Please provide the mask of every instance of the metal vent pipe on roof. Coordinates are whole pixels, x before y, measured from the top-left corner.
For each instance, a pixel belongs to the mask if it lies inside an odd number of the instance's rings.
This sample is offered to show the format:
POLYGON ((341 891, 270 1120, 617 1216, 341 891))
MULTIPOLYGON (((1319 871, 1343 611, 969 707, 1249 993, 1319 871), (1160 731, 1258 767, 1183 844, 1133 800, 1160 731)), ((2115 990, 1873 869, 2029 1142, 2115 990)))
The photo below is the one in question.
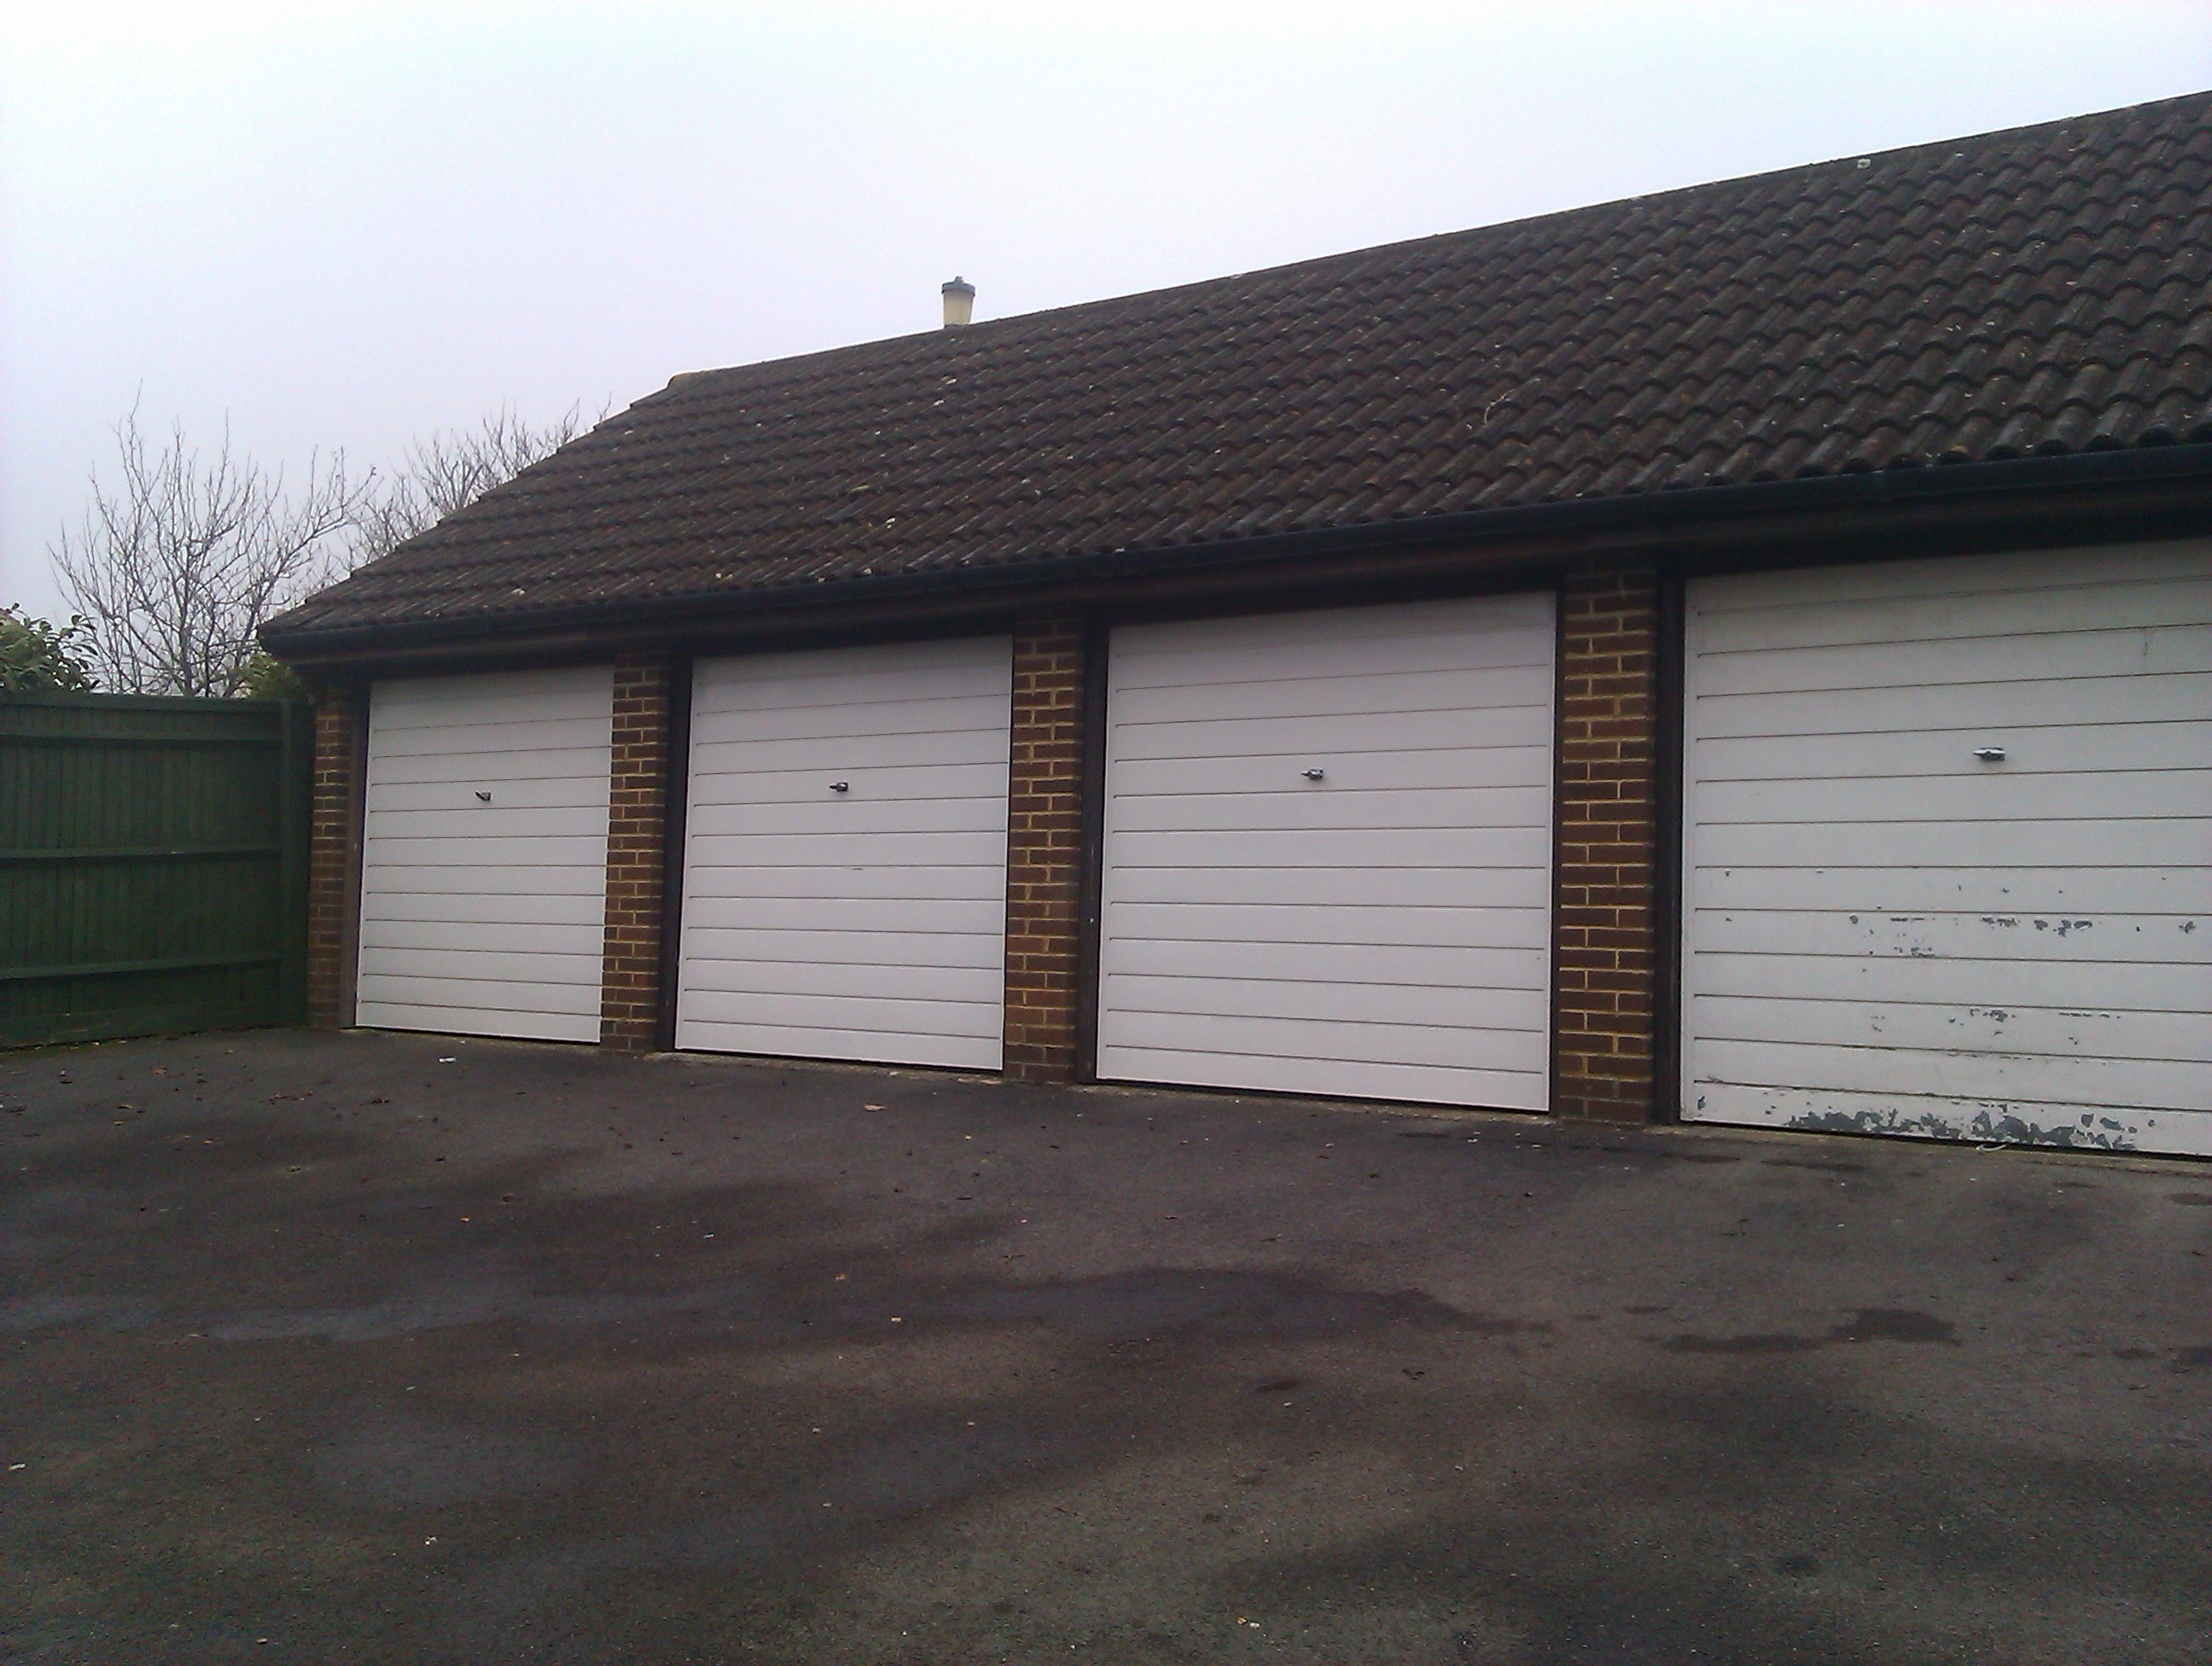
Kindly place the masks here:
POLYGON ((957 277, 942 286, 944 327, 950 329, 966 326, 971 322, 975 289, 961 277, 957 277))

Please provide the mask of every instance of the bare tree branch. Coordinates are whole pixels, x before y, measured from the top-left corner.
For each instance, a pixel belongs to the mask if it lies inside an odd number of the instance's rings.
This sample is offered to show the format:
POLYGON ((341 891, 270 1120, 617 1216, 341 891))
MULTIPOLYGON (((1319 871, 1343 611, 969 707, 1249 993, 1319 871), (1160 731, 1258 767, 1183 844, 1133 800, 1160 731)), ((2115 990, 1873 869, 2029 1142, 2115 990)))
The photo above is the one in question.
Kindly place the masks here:
POLYGON ((362 489, 348 483, 343 453, 309 457, 305 486, 296 499, 287 491, 283 470, 270 473, 234 452, 227 426, 219 449, 204 459, 177 423, 159 450, 142 433, 136 404, 114 428, 121 482, 112 493, 94 472, 90 504, 76 534, 64 529, 49 551, 64 591, 88 623, 89 655, 104 684, 118 691, 228 696, 237 692, 252 658, 258 625, 337 574, 339 535, 354 526, 362 489))
POLYGON ((440 430, 414 442, 393 472, 379 482, 374 477, 360 506, 346 552, 349 569, 376 559, 560 448, 600 419, 583 417, 580 404, 543 427, 534 427, 507 406, 484 417, 475 430, 440 430))
POLYGON ((414 443, 390 476, 349 481, 343 453, 309 455, 303 489, 290 494, 282 469, 270 473, 233 448, 227 425, 218 448, 204 457, 174 423, 165 444, 149 441, 135 404, 114 428, 119 479, 112 490, 94 470, 89 505, 77 531, 64 529, 48 550, 65 593, 84 619, 83 651, 105 686, 119 691, 231 696, 256 676, 256 633, 261 623, 353 568, 376 558, 562 447, 591 424, 578 405, 544 427, 534 427, 507 407, 486 416, 474 430, 438 431, 414 443))

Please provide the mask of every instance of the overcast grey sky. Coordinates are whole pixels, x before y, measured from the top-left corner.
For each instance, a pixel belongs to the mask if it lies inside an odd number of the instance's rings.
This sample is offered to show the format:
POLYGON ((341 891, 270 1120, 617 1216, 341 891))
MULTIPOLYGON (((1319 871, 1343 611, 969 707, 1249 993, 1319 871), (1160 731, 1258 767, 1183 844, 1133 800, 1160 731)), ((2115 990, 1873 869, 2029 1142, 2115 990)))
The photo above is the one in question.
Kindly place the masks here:
POLYGON ((978 285, 977 318, 1004 316, 1716 179, 2106 108, 2212 86, 2212 7, 2203 0, 1712 4, 1365 4, 859 5, 107 5, 0 6, 0 599, 58 611, 46 551, 132 398, 157 429, 172 418, 296 471, 316 447, 383 465, 414 435, 511 404, 532 419, 641 397, 682 369, 741 363, 935 326, 939 283, 958 272, 978 285))

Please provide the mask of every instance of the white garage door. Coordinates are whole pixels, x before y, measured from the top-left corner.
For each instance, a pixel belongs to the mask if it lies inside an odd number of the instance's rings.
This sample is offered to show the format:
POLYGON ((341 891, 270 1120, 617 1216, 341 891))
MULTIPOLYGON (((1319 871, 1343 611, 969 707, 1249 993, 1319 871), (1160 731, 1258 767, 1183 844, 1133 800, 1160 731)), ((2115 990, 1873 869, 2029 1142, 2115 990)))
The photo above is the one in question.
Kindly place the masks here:
POLYGON ((1111 651, 1097 1066, 1104 1077, 1536 1110, 1547 1104, 1554 611, 1548 594, 1120 629, 1111 651))
POLYGON ((708 661, 695 668, 677 1041, 680 1048, 990 1068, 1001 1064, 1012 646, 1003 639, 905 644, 708 661))
POLYGON ((2212 548, 2192 544, 1790 572, 1698 581, 1689 594, 1686 763, 1684 1115, 1699 1120, 2212 1153, 2212 548))
POLYGON ((611 726, 611 669, 601 666, 377 683, 373 689, 369 726, 356 1022, 371 1026, 596 1043, 599 1031, 611 726))

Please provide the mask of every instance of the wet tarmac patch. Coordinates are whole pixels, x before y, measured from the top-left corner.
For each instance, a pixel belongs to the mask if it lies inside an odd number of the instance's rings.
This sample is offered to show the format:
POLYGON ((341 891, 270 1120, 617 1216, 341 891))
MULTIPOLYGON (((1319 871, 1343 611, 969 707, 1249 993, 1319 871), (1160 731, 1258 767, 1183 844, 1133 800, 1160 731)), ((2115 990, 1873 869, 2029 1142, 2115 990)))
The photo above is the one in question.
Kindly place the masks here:
POLYGON ((439 1508, 565 1490, 573 1481, 575 1465, 556 1444, 540 1436, 420 1415, 379 1410, 348 1418, 332 1438, 312 1455, 309 1466, 319 1489, 336 1502, 386 1509, 439 1508))
POLYGON ((1784 1333, 1753 1333, 1717 1338, 1684 1332, 1667 1340, 1662 1345, 1670 1353, 1690 1354, 1765 1355, 1807 1352, 1823 1346, 1819 1340, 1784 1333))
POLYGON ((1668 1352, 1688 1354, 1766 1355, 1806 1353, 1832 1345, 1885 1341, 1958 1347, 1954 1327, 1949 1322, 1917 1310, 1897 1309, 1858 1309, 1851 1320, 1816 1338, 1786 1333, 1753 1333, 1718 1338, 1682 1332, 1660 1344, 1668 1352))
MULTIPOLYGON (((564 1330, 653 1320, 662 1329, 705 1324, 739 1342, 765 1345, 915 1335, 931 1329, 1035 1323, 1079 1336, 1114 1341, 1188 1332, 1295 1341, 1364 1333, 1395 1326, 1500 1335, 1544 1326, 1450 1306, 1418 1290, 1364 1292, 1284 1274, 1158 1268, 1032 1284, 935 1284, 926 1292, 894 1280, 871 1292, 819 1300, 758 1279, 725 1280, 670 1290, 577 1292, 537 1290, 502 1257, 488 1255, 451 1264, 403 1292, 347 1308, 257 1310, 204 1321, 207 1336, 224 1343, 313 1340, 361 1344, 471 1326, 520 1323, 564 1330)), ((101 1316, 101 1305, 58 1304, 55 1323, 101 1316)))
POLYGON ((1876 1177, 1914 1176, 1840 1274, 1828 1213, 1768 1209, 1752 1243, 1716 1248, 1694 1230, 1744 1181, 1733 1219, 1854 1177, 1795 1140, 1435 1123, 1410 1112, 1407 1132, 1470 1147, 1381 1165, 1382 1128, 1338 1133, 1335 1155, 1395 1171, 1352 1200, 1307 1177, 1307 1110, 1256 1107, 1231 1131, 1214 1102, 1158 1110, 1248 1146, 1215 1170, 1127 1158, 1082 1120, 1095 1101, 1009 1085, 921 1084, 518 1048, 481 1067, 475 1103, 412 1061, 455 1042, 275 1037, 234 1043, 294 1066, 237 1097, 289 1125, 344 1117, 366 1141, 342 1166, 201 1113, 186 1143, 90 1129, 71 1149, 28 1148, 0 1299, 12 1426, 0 1559, 37 1602, 0 1614, 0 1658, 926 1661, 1045 1658, 1755 1662, 1949 1657, 1969 1637, 1984 1657, 2185 1661, 2208 1633, 2203 1451, 2174 1415, 2212 1376, 2201 1260, 2172 1258, 2188 1219, 2138 1235, 2141 1203, 2212 1204, 2203 1176, 2098 1170, 2104 1193, 2054 1189, 2047 1165, 1864 1156, 1876 1177), (1620 1182, 1585 1214, 1494 1209, 1537 1169, 1620 1182), (2154 1356, 2122 1373, 2043 1346, 2047 1325, 2103 1340, 2117 1322, 2154 1356), (1970 1203, 2006 1266, 1929 1284, 1970 1203), (1008 1177, 950 1218, 967 1134, 1008 1152, 1008 1177), (295 1092, 356 1061, 348 1093, 394 1098, 380 1118, 295 1092), (1797 1358, 1874 1342, 1954 1348, 1934 1382, 1923 1355, 1797 1358), (1829 1304, 1844 1293, 1897 1301, 1924 1289, 1961 1316, 1829 1304), (1986 1414, 2057 1395, 2095 1414, 2057 1420, 1986 1414), (726 1158, 678 1172, 655 1156, 717 1138, 726 1158), (1735 1177, 1681 1175, 1682 1162, 1760 1169, 1735 1177))
POLYGON ((1915 1344, 1933 1344, 1958 1347, 1954 1327, 1950 1322, 1913 1309, 1856 1309, 1853 1322, 1830 1331, 1827 1340, 1838 1342, 1892 1341, 1915 1344))

